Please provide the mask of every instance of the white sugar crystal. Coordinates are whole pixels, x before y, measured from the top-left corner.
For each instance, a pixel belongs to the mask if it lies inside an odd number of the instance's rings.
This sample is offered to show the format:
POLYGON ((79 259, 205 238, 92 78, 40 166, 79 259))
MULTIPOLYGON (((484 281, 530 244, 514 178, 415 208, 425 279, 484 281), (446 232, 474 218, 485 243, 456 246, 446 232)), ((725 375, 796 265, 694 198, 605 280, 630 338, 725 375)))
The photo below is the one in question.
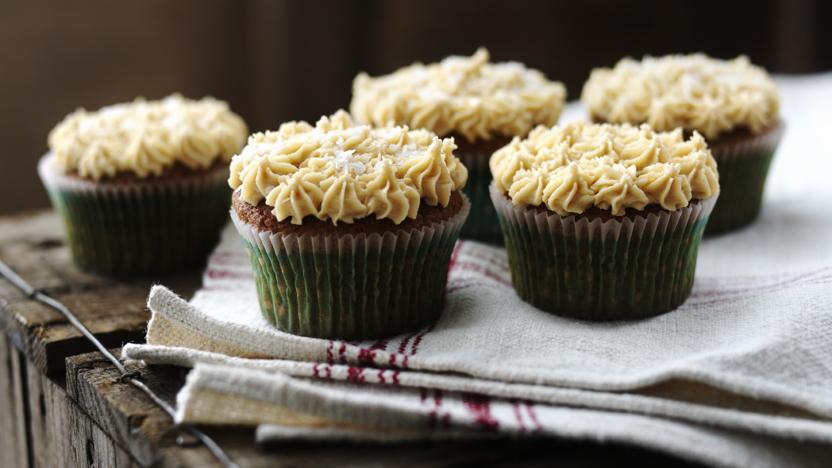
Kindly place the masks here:
POLYGON ((420 98, 427 101, 442 101, 448 99, 448 94, 435 89, 424 89, 419 92, 420 98))
POLYGON ((261 143, 257 142, 253 147, 255 154, 263 155, 280 154, 282 150, 283 146, 265 142, 261 143))
POLYGON ((121 129, 129 132, 135 129, 143 127, 147 127, 148 124, 139 121, 135 119, 126 119, 121 122, 121 129))
POLYGON ((518 62, 514 61, 508 61, 510 62, 505 62, 494 65, 494 68, 502 72, 515 73, 523 73, 526 69, 524 65, 518 62))
POLYGON ((375 131, 381 136, 386 139, 391 139, 400 137, 402 133, 402 129, 399 127, 385 127, 387 128, 382 128, 375 131))
POLYGON ((351 162, 349 166, 351 172, 354 172, 358 174, 363 174, 365 171, 365 166, 363 163, 359 162, 351 162))
POLYGON ((349 150, 347 151, 340 151, 335 155, 334 160, 335 166, 337 170, 343 170, 348 167, 352 161, 354 152, 354 150, 349 150))
POLYGON ((181 100, 181 98, 175 95, 169 95, 162 100, 163 105, 168 106, 174 106, 178 104, 181 100))
POLYGON ((103 107, 97 111, 98 116, 104 119, 108 119, 118 117, 126 112, 126 107, 121 104, 116 104, 103 107))
POLYGON ((696 89, 702 87, 702 79, 698 74, 689 72, 682 74, 680 82, 685 92, 691 93, 696 89))
POLYGON ((184 124, 185 120, 182 115, 178 114, 171 114, 163 119, 162 124, 165 127, 170 129, 178 127, 184 124))
POLYGON ((426 150, 419 148, 413 144, 408 144, 404 146, 399 154, 399 158, 406 159, 422 156, 426 150))
POLYGON ((733 87, 738 87, 744 82, 744 78, 734 73, 721 73, 716 76, 716 79, 721 83, 733 87))
POLYGON ((89 119, 81 119, 78 125, 78 129, 79 133, 83 135, 88 133, 93 132, 98 128, 97 124, 93 123, 93 121, 89 119))

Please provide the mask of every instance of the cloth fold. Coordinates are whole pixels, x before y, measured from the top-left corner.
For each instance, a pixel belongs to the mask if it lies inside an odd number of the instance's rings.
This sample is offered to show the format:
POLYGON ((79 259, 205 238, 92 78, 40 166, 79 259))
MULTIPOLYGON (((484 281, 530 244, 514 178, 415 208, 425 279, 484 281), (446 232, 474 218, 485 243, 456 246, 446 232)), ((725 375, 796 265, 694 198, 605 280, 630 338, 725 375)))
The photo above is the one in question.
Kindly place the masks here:
POLYGON ((236 233, 227 228, 205 271, 203 286, 189 302, 162 286, 153 287, 147 303, 152 313, 145 345, 125 345, 124 358, 194 367, 178 399, 178 420, 201 423, 261 424, 258 439, 305 438, 363 440, 407 440, 412 438, 521 436, 529 434, 614 441, 654 448, 711 464, 729 466, 823 465, 832 459, 832 247, 832 220, 826 213, 832 201, 832 188, 824 180, 832 170, 832 153, 821 157, 805 149, 821 132, 807 107, 832 105, 810 97, 825 89, 832 97, 832 76, 823 76, 823 84, 806 81, 782 82, 784 112, 789 128, 775 165, 762 218, 749 229, 702 242, 694 291, 685 304, 667 315, 631 322, 591 323, 556 317, 523 303, 512 290, 504 250, 468 241, 458 242, 449 274, 447 305, 439 321, 426 329, 385 340, 354 342, 314 339, 284 334, 268 325, 260 315, 249 263, 236 233), (794 189, 798 171, 804 191, 794 189), (800 168, 810 165, 819 169, 808 174, 800 168))
POLYGON ((231 379, 227 367, 199 364, 191 372, 179 409, 189 418, 199 419, 204 413, 227 424, 247 422, 248 415, 237 419, 240 414, 262 414, 261 420, 279 423, 260 426, 257 437, 262 441, 270 441, 299 434, 321 433, 340 440, 367 440, 387 442, 441 438, 461 439, 475 437, 494 437, 498 432, 516 437, 529 435, 616 442, 645 447, 660 447, 682 457, 719 466, 784 466, 798 463, 802 466, 824 466, 828 460, 828 447, 815 443, 790 444, 779 439, 679 423, 669 420, 624 413, 555 406, 542 406, 515 400, 495 400, 469 393, 447 393, 437 390, 396 388, 391 389, 340 382, 312 382, 261 370, 239 369, 231 379), (246 387, 245 396, 240 395, 235 388, 246 387), (479 429, 463 433, 459 428, 479 429), (278 406, 283 414, 274 414, 278 406), (230 401, 228 395, 237 395, 230 401))

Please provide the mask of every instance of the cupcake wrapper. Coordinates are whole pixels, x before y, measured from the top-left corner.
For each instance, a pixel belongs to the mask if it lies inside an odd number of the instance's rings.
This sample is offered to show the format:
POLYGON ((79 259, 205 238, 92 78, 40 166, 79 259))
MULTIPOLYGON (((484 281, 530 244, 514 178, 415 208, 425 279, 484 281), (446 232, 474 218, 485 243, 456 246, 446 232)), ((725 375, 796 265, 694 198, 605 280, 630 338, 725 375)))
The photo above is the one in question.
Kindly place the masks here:
POLYGON ((478 152, 457 152, 456 155, 468 170, 468 179, 463 191, 469 198, 471 203, 471 213, 461 232, 461 237, 498 245, 503 245, 503 238, 498 219, 489 195, 489 187, 493 178, 489 166, 489 161, 491 154, 478 152))
POLYGON ((61 215, 65 225, 68 245, 75 263, 84 270, 120 277, 131 277, 168 273, 198 266, 202 263, 218 240, 221 228, 227 221, 226 215, 230 201, 230 190, 226 184, 227 170, 222 168, 168 180, 115 183, 86 180, 64 175, 52 166, 51 156, 47 155, 39 162, 38 171, 55 208, 61 215))
POLYGON ((561 216, 553 212, 543 212, 515 205, 492 185, 491 193, 503 230, 513 285, 521 299, 545 311, 559 315, 588 320, 622 320, 653 316, 672 310, 684 302, 689 295, 693 284, 698 247, 709 215, 715 203, 715 198, 693 202, 688 207, 675 211, 663 211, 603 220, 579 215, 561 216))
POLYGON ((289 333, 320 338, 335 338, 349 340, 381 338, 419 329, 437 320, 443 309, 450 255, 471 206, 465 196, 461 211, 447 220, 416 229, 365 234, 284 234, 262 231, 243 221, 231 209, 231 217, 249 252, 262 313, 266 320, 281 330, 289 333))
POLYGON ((761 209, 765 183, 771 162, 784 130, 784 123, 778 122, 776 127, 756 136, 751 136, 742 140, 733 142, 716 142, 710 146, 718 167, 720 187, 720 199, 711 216, 705 234, 714 234, 733 230, 748 225, 756 219, 761 209))

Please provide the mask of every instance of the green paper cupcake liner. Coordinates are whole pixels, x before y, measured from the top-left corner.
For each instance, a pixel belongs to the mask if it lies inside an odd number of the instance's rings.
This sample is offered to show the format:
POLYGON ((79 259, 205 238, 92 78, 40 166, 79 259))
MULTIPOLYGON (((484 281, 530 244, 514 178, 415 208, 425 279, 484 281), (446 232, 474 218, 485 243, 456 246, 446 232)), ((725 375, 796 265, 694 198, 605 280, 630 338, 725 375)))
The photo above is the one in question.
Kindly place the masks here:
POLYGON ((226 223, 231 191, 227 184, 227 169, 222 167, 173 179, 132 182, 91 181, 65 175, 52 166, 51 155, 46 155, 39 163, 38 170, 55 209, 62 216, 66 232, 66 240, 74 261, 81 269, 116 277, 134 277, 169 273, 196 267, 202 264, 218 241, 221 228, 226 223))
POLYGON ((761 134, 734 141, 716 141, 710 144, 711 151, 717 163, 719 173, 720 193, 719 201, 710 217, 706 231, 708 235, 730 231, 743 227, 753 222, 758 216, 761 210, 765 184, 771 162, 785 127, 782 121, 778 121, 774 126, 761 134))
POLYGON ((489 166, 489 162, 491 154, 475 152, 461 152, 454 153, 468 170, 468 179, 462 191, 469 197, 471 204, 471 212, 461 232, 461 237, 497 245, 503 245, 503 238, 498 219, 489 195, 489 187, 493 179, 489 166))
POLYGON ((312 337, 351 340, 381 338, 416 330, 436 321, 443 310, 450 256, 471 206, 464 195, 464 204, 458 213, 444 221, 409 230, 392 230, 383 233, 359 234, 285 234, 262 231, 240 219, 232 209, 231 217, 250 254, 262 314, 268 322, 285 332, 312 337))
POLYGON ((577 215, 561 216, 556 213, 515 205, 492 184, 490 192, 503 230, 513 285, 520 298, 544 311, 567 317, 589 320, 622 320, 649 317, 667 312, 681 305, 689 295, 693 284, 698 248, 716 197, 701 201, 693 201, 688 207, 675 211, 642 212, 604 219, 598 216, 577 215))

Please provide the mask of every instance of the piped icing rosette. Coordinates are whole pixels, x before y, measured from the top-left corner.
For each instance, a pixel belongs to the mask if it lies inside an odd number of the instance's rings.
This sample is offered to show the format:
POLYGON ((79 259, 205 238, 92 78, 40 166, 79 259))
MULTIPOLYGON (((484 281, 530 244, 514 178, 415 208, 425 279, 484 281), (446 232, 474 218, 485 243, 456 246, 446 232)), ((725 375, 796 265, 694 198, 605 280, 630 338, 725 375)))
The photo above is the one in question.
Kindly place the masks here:
POLYGON ((441 136, 457 133, 472 141, 500 136, 508 137, 525 135, 535 126, 541 124, 549 126, 555 124, 562 110, 565 97, 565 88, 561 83, 549 81, 541 72, 528 68, 517 62, 489 63, 489 52, 481 47, 472 57, 451 56, 438 63, 426 65, 418 63, 403 68, 389 75, 372 78, 362 72, 354 80, 351 112, 358 120, 380 126, 395 124, 428 129, 441 136))
POLYGON ((658 58, 645 57, 641 62, 625 57, 612 68, 596 68, 583 88, 582 99, 594 119, 612 123, 650 124, 656 131, 668 131, 679 127, 689 130, 697 130, 709 139, 738 128, 744 128, 754 133, 760 132, 776 121, 779 109, 779 96, 774 82, 762 68, 752 65, 744 55, 731 60, 713 59, 701 54, 688 55, 672 55, 658 58))
POLYGON ((127 172, 143 177, 160 174, 178 162, 191 169, 203 169, 212 165, 218 158, 227 162, 245 143, 248 133, 246 125, 239 116, 230 111, 227 103, 210 98, 192 101, 176 94, 161 100, 149 101, 139 98, 132 102, 107 106, 93 112, 80 109, 70 114, 50 132, 48 142, 58 167, 65 172, 96 180, 127 172))
POLYGON ((253 134, 240 154, 232 158, 229 185, 238 190, 242 200, 255 206, 264 199, 278 221, 290 219, 292 224, 301 224, 304 217, 313 216, 322 220, 351 223, 358 219, 372 216, 378 219, 386 218, 398 224, 407 218, 416 218, 420 204, 447 206, 452 192, 461 189, 467 180, 467 170, 452 153, 456 147, 452 138, 440 139, 427 130, 411 130, 407 127, 374 128, 356 123, 348 113, 339 111, 329 117, 322 117, 314 127, 305 122, 292 122, 281 125, 278 131, 253 134))
POLYGON ((517 138, 492 156, 490 166, 498 192, 508 195, 515 205, 544 206, 560 215, 579 214, 594 206, 606 210, 616 216, 624 215, 626 209, 643 210, 647 205, 656 204, 667 210, 674 211, 688 205, 692 199, 706 199, 718 194, 719 188, 716 164, 703 137, 696 132, 686 140, 681 129, 670 132, 655 132, 648 126, 573 123, 553 128, 538 127, 524 140, 517 138))

